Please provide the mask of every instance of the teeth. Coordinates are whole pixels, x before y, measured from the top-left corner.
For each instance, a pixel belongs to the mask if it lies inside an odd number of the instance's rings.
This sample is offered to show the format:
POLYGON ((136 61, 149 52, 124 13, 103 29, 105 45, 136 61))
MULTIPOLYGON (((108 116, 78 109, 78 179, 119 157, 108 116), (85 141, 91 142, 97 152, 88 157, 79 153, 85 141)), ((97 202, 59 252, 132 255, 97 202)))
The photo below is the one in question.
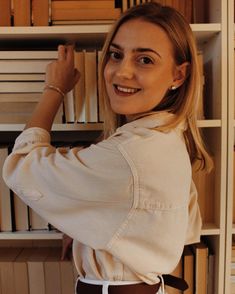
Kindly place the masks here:
POLYGON ((135 93, 139 90, 131 88, 127 88, 119 86, 116 86, 116 87, 119 91, 127 93, 132 93, 130 94, 135 93))

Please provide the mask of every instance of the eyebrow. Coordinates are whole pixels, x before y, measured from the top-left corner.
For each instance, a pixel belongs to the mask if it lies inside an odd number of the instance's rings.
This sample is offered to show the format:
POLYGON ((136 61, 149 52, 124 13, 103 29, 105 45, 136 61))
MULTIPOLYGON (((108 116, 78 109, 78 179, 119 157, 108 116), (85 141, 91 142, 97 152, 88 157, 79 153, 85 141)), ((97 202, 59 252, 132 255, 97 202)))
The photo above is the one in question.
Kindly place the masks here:
MULTIPOLYGON (((140 47, 136 48, 132 51, 137 52, 151 52, 155 54, 159 57, 162 58, 160 54, 156 51, 150 48, 147 48, 140 47)), ((111 47, 115 47, 115 48, 123 51, 123 48, 117 44, 113 43, 111 43, 110 47, 113 46, 111 47)))

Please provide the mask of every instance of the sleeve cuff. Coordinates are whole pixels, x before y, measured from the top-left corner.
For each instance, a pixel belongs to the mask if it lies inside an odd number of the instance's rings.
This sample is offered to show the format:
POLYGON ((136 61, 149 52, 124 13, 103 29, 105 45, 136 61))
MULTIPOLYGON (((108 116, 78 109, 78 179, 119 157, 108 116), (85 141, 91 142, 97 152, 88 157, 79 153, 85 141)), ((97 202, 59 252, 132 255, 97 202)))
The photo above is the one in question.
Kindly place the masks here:
POLYGON ((44 129, 37 127, 33 127, 25 130, 16 138, 15 144, 13 150, 13 152, 19 149, 25 148, 26 146, 39 143, 50 143, 51 139, 51 137, 48 131, 44 129))

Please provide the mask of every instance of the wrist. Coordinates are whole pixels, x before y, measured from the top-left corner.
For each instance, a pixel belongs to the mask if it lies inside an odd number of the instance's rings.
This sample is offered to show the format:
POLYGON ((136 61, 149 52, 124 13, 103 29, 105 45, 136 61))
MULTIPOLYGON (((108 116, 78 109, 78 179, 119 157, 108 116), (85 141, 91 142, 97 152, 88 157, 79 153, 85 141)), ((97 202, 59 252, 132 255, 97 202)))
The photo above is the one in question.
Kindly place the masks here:
POLYGON ((49 90, 59 93, 63 101, 63 98, 64 100, 66 94, 58 87, 55 86, 50 84, 46 84, 44 88, 44 91, 49 90))

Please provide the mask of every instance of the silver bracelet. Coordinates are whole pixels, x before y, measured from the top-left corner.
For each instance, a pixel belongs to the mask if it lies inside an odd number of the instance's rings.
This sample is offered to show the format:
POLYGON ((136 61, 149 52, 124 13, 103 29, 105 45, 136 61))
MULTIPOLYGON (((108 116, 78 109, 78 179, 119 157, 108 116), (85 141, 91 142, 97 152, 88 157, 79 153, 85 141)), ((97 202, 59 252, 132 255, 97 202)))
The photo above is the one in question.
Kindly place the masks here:
POLYGON ((63 99, 65 97, 65 93, 59 88, 55 86, 49 84, 45 84, 47 85, 44 87, 44 90, 50 89, 55 91, 61 94, 63 99))

